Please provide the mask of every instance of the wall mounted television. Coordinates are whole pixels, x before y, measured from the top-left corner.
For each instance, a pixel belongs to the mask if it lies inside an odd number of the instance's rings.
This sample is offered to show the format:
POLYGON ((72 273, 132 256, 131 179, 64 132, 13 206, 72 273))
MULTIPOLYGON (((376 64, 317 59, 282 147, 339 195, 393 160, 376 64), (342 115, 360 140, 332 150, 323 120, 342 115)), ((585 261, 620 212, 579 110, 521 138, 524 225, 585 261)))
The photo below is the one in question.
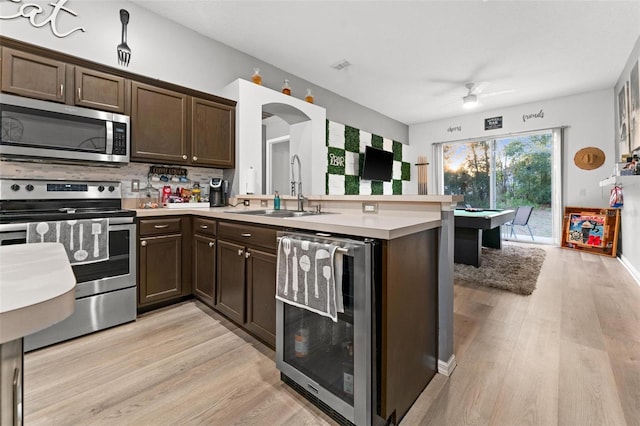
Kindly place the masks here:
POLYGON ((361 179, 375 181, 392 181, 393 163, 393 153, 391 152, 369 146, 366 145, 362 171, 361 174, 361 179))

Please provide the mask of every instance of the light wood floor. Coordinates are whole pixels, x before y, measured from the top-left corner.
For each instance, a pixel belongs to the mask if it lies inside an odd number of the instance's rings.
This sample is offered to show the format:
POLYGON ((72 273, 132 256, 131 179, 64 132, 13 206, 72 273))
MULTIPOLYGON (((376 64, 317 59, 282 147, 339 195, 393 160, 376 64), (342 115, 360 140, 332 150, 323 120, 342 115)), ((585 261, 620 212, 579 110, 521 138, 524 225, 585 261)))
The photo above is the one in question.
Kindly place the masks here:
MULTIPOLYGON (((548 253, 533 295, 523 296, 488 288, 455 287, 455 350, 458 366, 451 377, 436 375, 400 425, 640 425, 640 288, 617 260, 547 246, 548 253)), ((199 302, 188 302, 141 316, 134 322, 25 355, 25 424, 30 425, 164 425, 187 424, 226 425, 334 425, 333 421, 280 382, 272 351, 199 302)))

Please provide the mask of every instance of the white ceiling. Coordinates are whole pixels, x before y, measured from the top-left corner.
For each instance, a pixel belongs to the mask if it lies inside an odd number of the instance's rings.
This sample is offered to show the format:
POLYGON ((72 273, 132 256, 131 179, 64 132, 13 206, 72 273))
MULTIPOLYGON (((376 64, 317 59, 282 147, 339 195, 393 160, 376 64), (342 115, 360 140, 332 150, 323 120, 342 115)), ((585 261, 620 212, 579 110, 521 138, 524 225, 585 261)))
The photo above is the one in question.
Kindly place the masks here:
POLYGON ((401 122, 409 124, 462 115, 469 111, 461 108, 467 82, 488 82, 479 99, 481 104, 474 112, 614 87, 640 34, 640 1, 370 1, 300 1, 133 0, 136 4, 297 76, 401 122), (329 67, 345 58, 353 65, 341 71, 329 67))

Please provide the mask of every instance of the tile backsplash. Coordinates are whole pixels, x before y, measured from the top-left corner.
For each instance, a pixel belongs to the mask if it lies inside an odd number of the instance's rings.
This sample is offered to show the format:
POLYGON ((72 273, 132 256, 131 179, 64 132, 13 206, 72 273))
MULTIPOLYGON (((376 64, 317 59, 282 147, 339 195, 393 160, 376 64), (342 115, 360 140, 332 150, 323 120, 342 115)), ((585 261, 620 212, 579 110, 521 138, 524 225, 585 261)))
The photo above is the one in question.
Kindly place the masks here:
MULTIPOLYGON (((123 198, 137 198, 138 192, 131 192, 131 180, 139 179, 141 188, 146 187, 146 181, 150 166, 158 164, 146 163, 133 163, 120 167, 104 167, 84 165, 73 165, 25 162, 15 161, 0 161, 0 177, 5 178, 57 179, 76 180, 109 180, 122 182, 123 198)), ((193 182, 199 182, 201 187, 206 188, 209 181, 212 177, 223 178, 223 173, 222 169, 180 166, 172 165, 173 166, 187 169, 189 179, 193 182)), ((158 188, 162 186, 162 182, 154 182, 153 186, 158 188)))

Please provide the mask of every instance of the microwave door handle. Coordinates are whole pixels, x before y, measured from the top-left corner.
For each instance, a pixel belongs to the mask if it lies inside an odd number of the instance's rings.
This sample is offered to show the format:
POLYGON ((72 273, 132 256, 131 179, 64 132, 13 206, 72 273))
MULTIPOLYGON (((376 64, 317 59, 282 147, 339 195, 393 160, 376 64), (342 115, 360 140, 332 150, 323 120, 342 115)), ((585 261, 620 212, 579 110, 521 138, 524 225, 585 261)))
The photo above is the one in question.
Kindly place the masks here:
POLYGON ((105 154, 110 155, 114 154, 113 153, 113 122, 107 119, 106 124, 106 139, 105 154))

